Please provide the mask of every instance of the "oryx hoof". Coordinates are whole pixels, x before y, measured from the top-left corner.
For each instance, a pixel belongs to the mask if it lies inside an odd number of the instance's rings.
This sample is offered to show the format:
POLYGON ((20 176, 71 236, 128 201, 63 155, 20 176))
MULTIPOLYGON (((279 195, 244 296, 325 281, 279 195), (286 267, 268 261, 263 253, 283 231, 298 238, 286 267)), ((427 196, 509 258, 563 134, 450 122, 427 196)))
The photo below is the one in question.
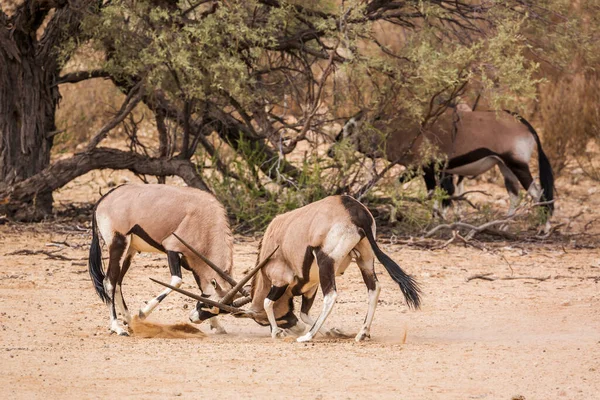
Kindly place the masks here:
POLYGON ((120 336, 126 336, 126 337, 130 336, 129 332, 125 331, 122 331, 117 334, 120 336))
POLYGON ((287 335, 284 329, 278 327, 272 331, 271 335, 273 339, 278 339, 286 337, 287 335))
POLYGON ((143 310, 140 309, 138 313, 138 316, 140 320, 145 320, 147 316, 143 311, 143 310))
POLYGON ((335 338, 349 338, 352 336, 350 335, 349 335, 336 328, 332 328, 326 332, 326 336, 328 337, 335 338))
POLYGON ((308 333, 298 338, 297 339, 296 341, 300 343, 311 341, 313 336, 308 333))
POLYGON ((355 338, 355 341, 358 342, 362 341, 366 339, 370 339, 370 333, 365 331, 366 332, 359 332, 355 338))

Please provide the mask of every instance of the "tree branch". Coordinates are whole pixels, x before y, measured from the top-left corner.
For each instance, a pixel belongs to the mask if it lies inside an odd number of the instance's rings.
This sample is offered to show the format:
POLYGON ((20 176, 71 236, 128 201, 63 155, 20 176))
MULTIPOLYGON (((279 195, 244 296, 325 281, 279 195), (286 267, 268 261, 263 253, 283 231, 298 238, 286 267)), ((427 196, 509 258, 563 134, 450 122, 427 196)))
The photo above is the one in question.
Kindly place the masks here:
POLYGON ((97 78, 108 78, 111 76, 107 71, 99 69, 94 70, 86 71, 79 71, 70 73, 60 76, 56 82, 53 86, 69 83, 77 83, 85 80, 97 78))
POLYGON ((56 190, 78 177, 92 170, 99 169, 129 170, 139 175, 168 176, 175 175, 181 177, 187 185, 207 191, 211 191, 196 170, 196 165, 189 160, 179 159, 153 158, 130 152, 106 148, 97 148, 92 151, 76 154, 70 158, 58 161, 39 173, 14 185, 10 188, 0 192, 0 198, 4 199, 10 205, 17 207, 32 200, 39 194, 56 190))

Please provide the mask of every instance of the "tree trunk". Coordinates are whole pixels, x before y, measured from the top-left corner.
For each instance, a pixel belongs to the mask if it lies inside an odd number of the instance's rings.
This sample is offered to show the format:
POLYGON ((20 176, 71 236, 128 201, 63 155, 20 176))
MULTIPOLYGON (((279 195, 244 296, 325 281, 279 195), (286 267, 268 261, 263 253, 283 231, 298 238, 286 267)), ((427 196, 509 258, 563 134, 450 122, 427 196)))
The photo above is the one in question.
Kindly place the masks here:
POLYGON ((0 190, 0 199, 4 198, 8 205, 19 204, 29 201, 37 193, 50 192, 60 188, 79 176, 96 169, 112 169, 121 170, 126 169, 138 174, 160 176, 169 176, 176 175, 182 178, 188 186, 194 187, 211 192, 208 188, 192 162, 186 159, 178 158, 153 158, 130 152, 107 148, 98 148, 88 152, 76 153, 73 157, 55 162, 40 173, 26 180, 13 185, 10 190, 0 190))
MULTIPOLYGON (((50 161, 50 153, 53 141, 52 134, 56 129, 55 122, 55 111, 59 98, 58 88, 52 86, 57 77, 56 62, 44 62, 47 58, 38 56, 36 49, 35 35, 27 34, 17 29, 13 31, 4 28, 5 19, 2 15, 0 19, 0 70, 0 189, 4 189, 35 175, 47 167, 50 161)), ((7 206, 0 213, 5 213, 13 218, 23 220, 38 220, 52 211, 52 191, 41 191, 26 202, 16 207, 7 206)))

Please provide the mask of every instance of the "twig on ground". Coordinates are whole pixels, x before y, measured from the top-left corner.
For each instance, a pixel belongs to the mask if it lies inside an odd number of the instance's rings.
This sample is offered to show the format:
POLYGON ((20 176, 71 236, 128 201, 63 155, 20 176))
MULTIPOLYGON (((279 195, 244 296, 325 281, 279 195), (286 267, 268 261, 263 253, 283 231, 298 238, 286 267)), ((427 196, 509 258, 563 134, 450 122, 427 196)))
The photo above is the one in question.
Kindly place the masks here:
POLYGON ((504 280, 519 280, 521 279, 526 280, 530 280, 545 281, 551 278, 551 276, 540 277, 532 276, 511 276, 497 277, 493 276, 492 277, 493 273, 487 273, 483 274, 477 274, 466 278, 466 282, 477 279, 485 280, 489 281, 504 280))
POLYGON ((5 254, 5 256, 16 255, 36 255, 40 254, 44 255, 49 259, 59 260, 64 261, 75 261, 80 259, 71 258, 64 256, 60 254, 56 254, 57 251, 52 252, 45 250, 37 250, 21 249, 23 250, 18 250, 5 254))

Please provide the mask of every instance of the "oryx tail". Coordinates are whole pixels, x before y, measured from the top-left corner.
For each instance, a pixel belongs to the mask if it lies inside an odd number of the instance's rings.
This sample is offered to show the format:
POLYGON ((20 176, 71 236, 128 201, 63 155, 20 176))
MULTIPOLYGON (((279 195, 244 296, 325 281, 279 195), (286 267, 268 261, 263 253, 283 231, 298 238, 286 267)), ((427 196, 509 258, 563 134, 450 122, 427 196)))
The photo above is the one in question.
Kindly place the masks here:
POLYGON ((382 263, 389 274, 394 281, 399 284, 401 290, 409 307, 416 309, 420 308, 420 295, 421 291, 416 281, 409 275, 404 272, 399 265, 395 262, 379 248, 375 239, 374 234, 375 223, 373 217, 366 207, 356 200, 349 196, 343 196, 342 201, 350 213, 352 221, 359 229, 363 231, 377 259, 382 263), (349 202, 354 205, 349 207, 349 202))
POLYGON ((416 281, 402 270, 400 266, 379 248, 373 234, 371 227, 362 228, 377 258, 385 268, 393 280, 398 283, 401 290, 409 307, 416 309, 420 308, 420 296, 421 290, 416 281))
POLYGON ((103 270, 101 248, 97 227, 96 214, 96 209, 94 209, 92 220, 92 241, 90 247, 88 269, 96 291, 99 296, 105 303, 109 303, 109 298, 105 290, 103 283, 105 278, 105 274, 103 270))
MULTIPOLYGON (((530 123, 526 119, 514 112, 508 112, 515 117, 524 125, 525 125, 534 137, 537 144, 538 154, 538 165, 540 177, 540 182, 543 192, 542 201, 552 201, 554 198, 553 194, 554 186, 554 179, 552 167, 545 153, 544 153, 540 139, 536 131, 530 123)), ((551 203, 545 206, 551 214, 552 213, 555 205, 551 203)))

